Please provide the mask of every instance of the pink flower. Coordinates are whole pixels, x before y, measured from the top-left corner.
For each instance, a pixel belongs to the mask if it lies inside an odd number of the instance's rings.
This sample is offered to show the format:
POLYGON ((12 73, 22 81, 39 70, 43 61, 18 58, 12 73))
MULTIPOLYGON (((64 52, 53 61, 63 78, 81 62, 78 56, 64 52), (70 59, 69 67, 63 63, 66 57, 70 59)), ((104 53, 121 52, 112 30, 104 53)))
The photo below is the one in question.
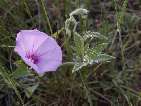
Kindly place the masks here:
POLYGON ((16 42, 16 46, 14 50, 19 54, 24 61, 24 62, 30 66, 39 74, 44 74, 45 72, 52 71, 56 71, 56 70, 62 62, 62 52, 60 47, 53 38, 44 33, 39 31, 36 29, 32 30, 21 30, 17 35, 16 42))

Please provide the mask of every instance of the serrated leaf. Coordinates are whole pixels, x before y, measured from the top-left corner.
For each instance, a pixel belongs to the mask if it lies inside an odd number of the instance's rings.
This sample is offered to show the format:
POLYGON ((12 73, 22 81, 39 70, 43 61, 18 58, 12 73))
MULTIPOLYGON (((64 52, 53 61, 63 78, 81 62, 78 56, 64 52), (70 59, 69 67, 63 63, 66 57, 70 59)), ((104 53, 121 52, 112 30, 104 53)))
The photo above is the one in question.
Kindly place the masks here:
POLYGON ((94 58, 93 62, 97 63, 109 61, 109 60, 114 59, 114 57, 107 54, 99 54, 94 58))
POLYGON ((75 48, 74 46, 75 52, 76 52, 78 56, 83 56, 84 54, 84 40, 82 36, 81 36, 77 33, 75 33, 74 36, 74 40, 75 48))
POLYGON ((83 56, 83 61, 90 63, 90 61, 98 55, 98 54, 95 50, 95 48, 91 48, 93 49, 88 49, 86 52, 84 58, 83 56))
POLYGON ((108 43, 104 43, 96 45, 96 47, 94 47, 94 51, 97 53, 100 53, 107 47, 108 43))
POLYGON ((74 67, 73 68, 72 73, 73 73, 81 69, 82 67, 87 66, 87 63, 75 63, 74 67))
POLYGON ((86 54, 83 59, 85 61, 89 63, 90 64, 92 64, 94 62, 98 63, 103 61, 107 61, 114 58, 114 57, 107 54, 101 53, 103 49, 107 46, 107 43, 102 43, 104 44, 99 44, 97 47, 90 49, 87 50, 86 54))
POLYGON ((102 35, 98 32, 91 31, 87 31, 83 33, 83 36, 84 40, 96 38, 101 39, 106 39, 108 38, 102 35))

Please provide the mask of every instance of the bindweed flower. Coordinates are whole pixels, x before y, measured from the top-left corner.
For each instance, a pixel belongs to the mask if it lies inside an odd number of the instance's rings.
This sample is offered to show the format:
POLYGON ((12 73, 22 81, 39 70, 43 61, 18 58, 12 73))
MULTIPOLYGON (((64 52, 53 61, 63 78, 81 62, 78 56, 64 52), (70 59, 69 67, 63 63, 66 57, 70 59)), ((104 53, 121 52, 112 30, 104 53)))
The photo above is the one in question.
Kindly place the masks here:
POLYGON ((17 35, 16 42, 16 46, 14 50, 20 55, 24 62, 33 68, 37 73, 42 75, 43 74, 46 72, 51 71, 56 71, 56 70, 62 62, 62 52, 60 47, 54 39, 46 34, 36 29, 32 30, 21 30, 17 35))

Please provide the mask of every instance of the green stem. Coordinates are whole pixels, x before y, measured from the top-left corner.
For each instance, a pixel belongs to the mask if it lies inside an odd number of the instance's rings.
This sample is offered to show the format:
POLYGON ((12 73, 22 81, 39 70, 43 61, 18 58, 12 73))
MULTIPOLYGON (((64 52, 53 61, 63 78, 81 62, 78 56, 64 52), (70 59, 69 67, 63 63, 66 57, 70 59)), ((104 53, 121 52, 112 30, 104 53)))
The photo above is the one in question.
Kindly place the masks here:
POLYGON ((44 2, 44 0, 41 0, 41 5, 42 3, 43 10, 45 14, 46 19, 48 24, 51 35, 53 34, 51 26, 49 19, 48 14, 45 7, 44 2))
POLYGON ((80 71, 78 71, 80 75, 81 81, 84 87, 85 92, 86 90, 86 95, 88 99, 89 105, 92 106, 93 106, 93 103, 91 98, 90 93, 87 86, 84 81, 83 78, 83 77, 80 71))
POLYGON ((26 9, 27 13, 31 19, 33 18, 31 14, 30 10, 26 2, 26 0, 23 1, 26 9))
POLYGON ((115 5, 115 9, 116 13, 117 23, 116 22, 117 26, 117 33, 119 36, 119 40, 121 52, 122 63, 123 65, 123 71, 125 67, 125 62, 124 49, 122 40, 121 35, 121 25, 123 21, 125 11, 127 6, 128 0, 124 0, 123 7, 121 8, 121 12, 118 12, 116 2, 116 0, 114 0, 115 5))

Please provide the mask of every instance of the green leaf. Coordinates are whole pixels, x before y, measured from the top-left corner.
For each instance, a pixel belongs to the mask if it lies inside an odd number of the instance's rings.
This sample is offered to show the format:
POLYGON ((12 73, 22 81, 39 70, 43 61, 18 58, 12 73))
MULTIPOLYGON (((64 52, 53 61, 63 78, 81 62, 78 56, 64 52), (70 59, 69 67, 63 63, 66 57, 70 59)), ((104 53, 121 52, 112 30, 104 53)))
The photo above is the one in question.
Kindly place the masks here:
POLYGON ((38 82, 36 85, 28 87, 27 89, 26 87, 25 93, 28 98, 30 98, 38 87, 39 86, 38 82))
POLYGON ((94 59, 93 57, 93 62, 96 62, 97 63, 109 61, 109 60, 114 59, 114 57, 107 54, 98 54, 94 59))
POLYGON ((86 55, 85 55, 83 60, 86 62, 90 63, 88 64, 103 62, 113 59, 114 57, 107 54, 101 53, 102 51, 105 47, 106 46, 108 45, 105 43, 101 44, 100 44, 95 48, 89 49, 87 50, 86 55))
MULTIPOLYGON (((90 64, 98 63, 102 62, 106 62, 112 59, 114 59, 114 57, 107 54, 102 53, 104 54, 99 53, 98 54, 94 48, 93 48, 94 49, 89 49, 86 54, 83 58, 83 61, 81 62, 76 62, 73 68, 72 72, 75 72, 79 70, 85 66, 86 66, 90 64)), ((103 49, 101 48, 100 48, 99 51, 103 49)))
POLYGON ((18 84, 17 81, 13 78, 11 77, 9 73, 6 73, 9 71, 4 68, 2 68, 4 67, 0 65, 0 75, 2 76, 4 80, 10 88, 12 88, 15 92, 22 104, 24 104, 24 103, 20 94, 19 90, 16 88, 19 86, 19 82, 18 84))
POLYGON ((94 47, 94 51, 97 53, 100 53, 107 47, 108 43, 102 43, 95 46, 97 47, 94 47))
POLYGON ((75 43, 74 47, 75 45, 74 49, 78 56, 80 56, 80 57, 84 55, 84 40, 82 36, 81 36, 77 33, 75 33, 74 36, 74 45, 75 43))
POLYGON ((62 28, 58 30, 58 31, 53 34, 53 37, 58 38, 58 36, 64 29, 64 27, 62 27, 62 28))
POLYGON ((90 63, 92 62, 92 61, 98 54, 95 50, 95 48, 91 48, 93 49, 88 49, 86 52, 84 58, 83 56, 83 61, 90 63))
POLYGON ((84 40, 96 38, 100 39, 104 39, 107 40, 107 37, 106 37, 98 32, 91 31, 87 31, 83 33, 83 36, 84 40))
POLYGON ((15 78, 19 78, 25 76, 27 76, 31 73, 27 70, 27 66, 25 65, 26 64, 20 63, 18 68, 12 73, 12 76, 15 78))
POLYGON ((89 65, 86 63, 75 63, 74 67, 73 68, 72 73, 73 73, 79 70, 83 67, 89 65))
POLYGON ((92 48, 87 48, 87 51, 85 53, 84 60, 89 61, 94 60, 92 59, 96 58, 97 55, 101 54, 101 53, 104 49, 105 47, 106 49, 107 43, 101 43, 103 44, 98 44, 96 47, 92 48))

